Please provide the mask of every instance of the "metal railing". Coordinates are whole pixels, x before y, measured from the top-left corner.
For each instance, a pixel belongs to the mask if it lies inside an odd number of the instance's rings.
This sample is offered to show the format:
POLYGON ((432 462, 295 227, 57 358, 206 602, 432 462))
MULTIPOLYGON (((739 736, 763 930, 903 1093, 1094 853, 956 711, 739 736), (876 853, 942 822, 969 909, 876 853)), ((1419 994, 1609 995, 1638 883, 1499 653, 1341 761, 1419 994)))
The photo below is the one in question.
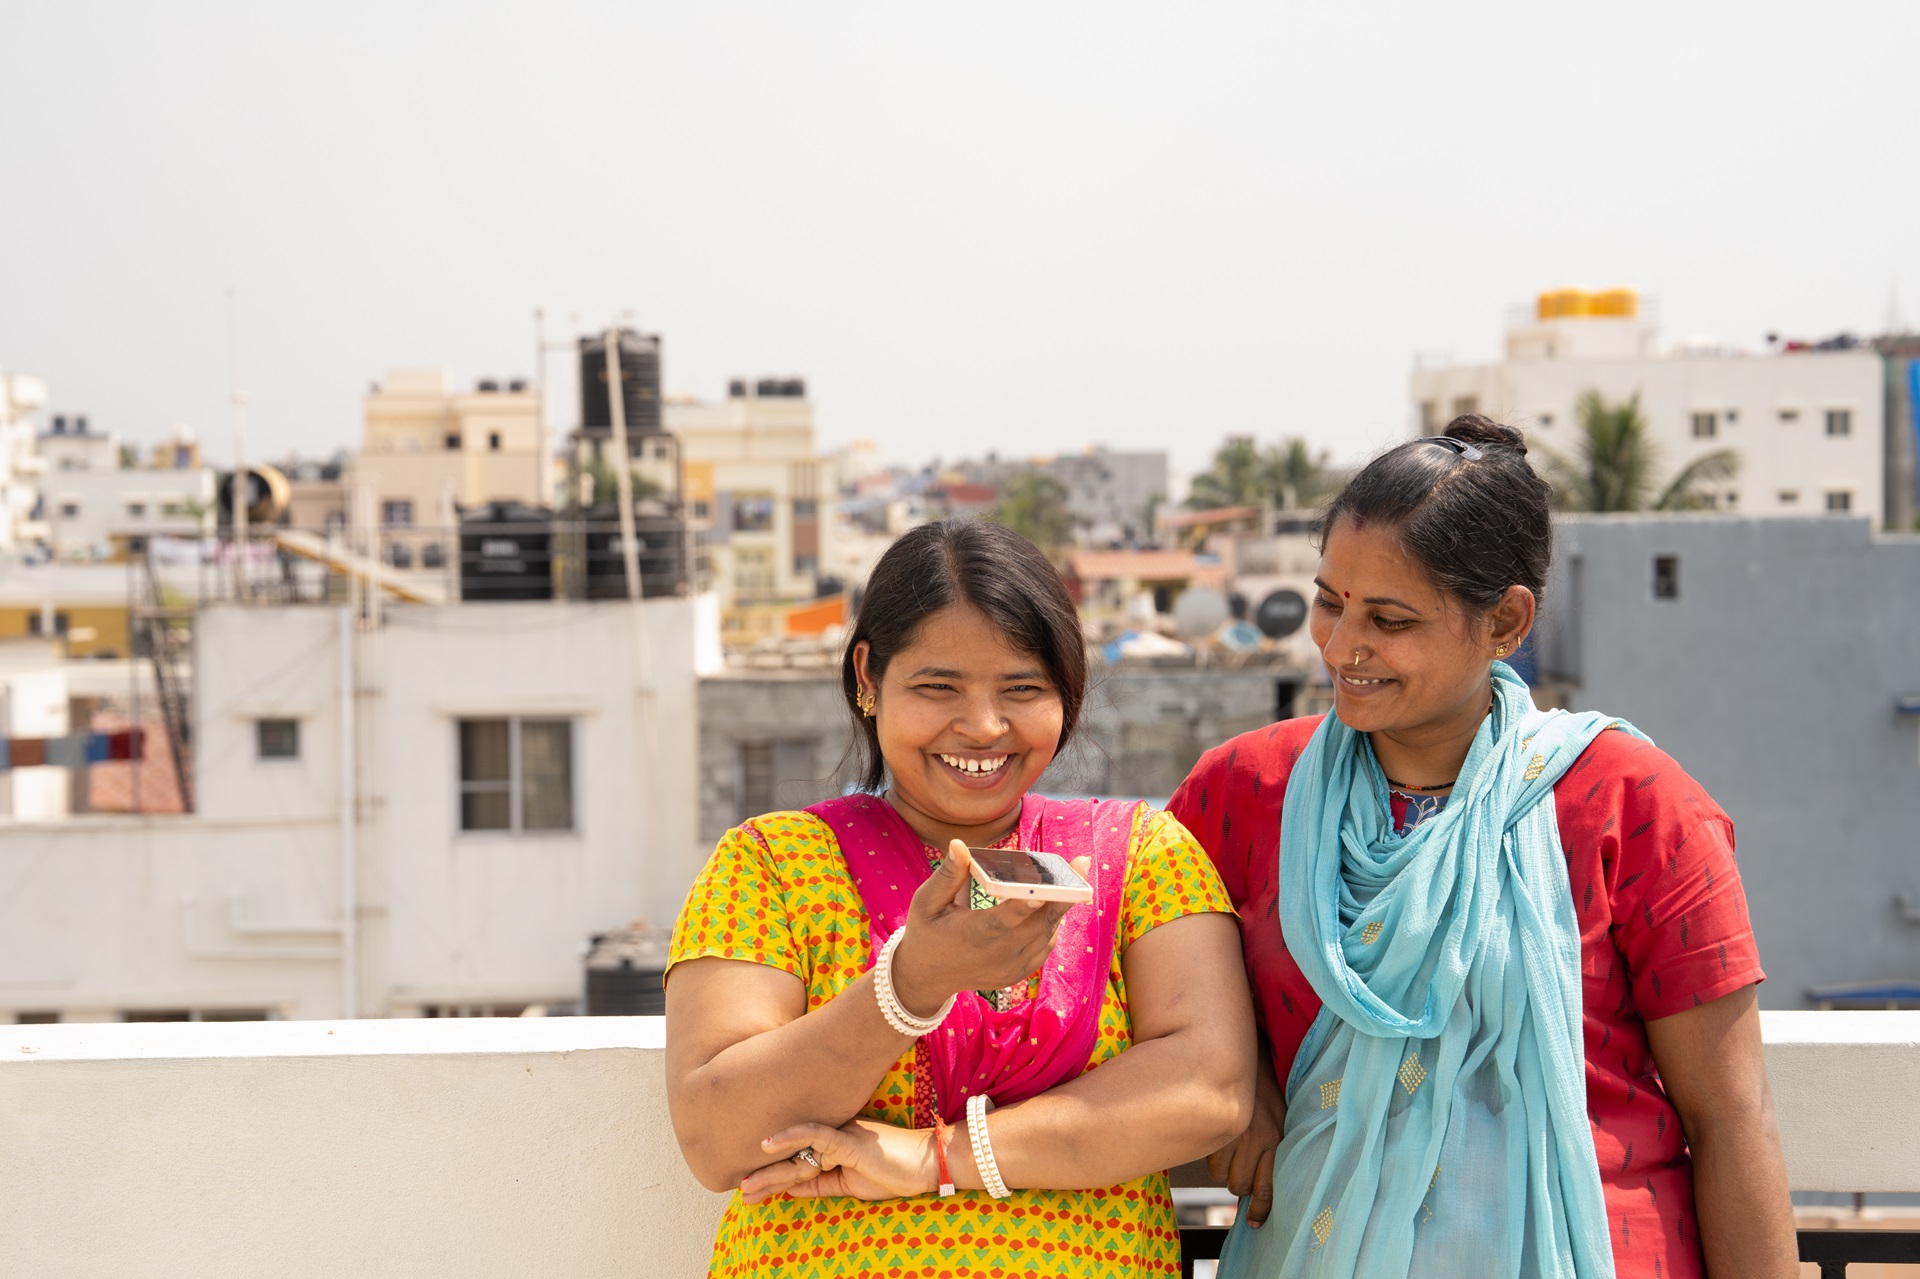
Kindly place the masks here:
MULTIPOLYGON (((1853 1262, 1920 1266, 1920 1231, 1829 1229, 1798 1230, 1798 1251, 1801 1262, 1818 1264, 1822 1279, 1839 1279, 1853 1262)), ((1229 1229, 1218 1227, 1189 1227, 1181 1229, 1182 1273, 1188 1279, 1195 1273, 1195 1261, 1218 1259, 1229 1229)))

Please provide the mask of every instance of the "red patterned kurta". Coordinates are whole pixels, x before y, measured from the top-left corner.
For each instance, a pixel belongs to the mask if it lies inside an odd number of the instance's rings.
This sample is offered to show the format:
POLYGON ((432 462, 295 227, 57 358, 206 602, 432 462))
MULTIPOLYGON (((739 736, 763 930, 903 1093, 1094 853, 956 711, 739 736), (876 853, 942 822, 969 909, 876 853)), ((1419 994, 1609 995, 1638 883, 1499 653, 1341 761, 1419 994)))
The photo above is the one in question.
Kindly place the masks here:
MULTIPOLYGON (((1581 936, 1588 1103, 1619 1279, 1696 1279, 1703 1274, 1692 1192, 1691 1163, 1677 1113, 1658 1081, 1644 1025, 1764 980, 1734 857, 1732 821, 1669 755, 1626 733, 1602 732, 1554 788, 1556 812, 1581 936)), ((1263 1030, 1273 1047, 1276 1072, 1283 1082, 1321 1003, 1285 947, 1277 912, 1280 821, 1288 777, 1321 717, 1290 720, 1242 735, 1205 754, 1168 806, 1211 855, 1240 914, 1245 954, 1263 1030)))

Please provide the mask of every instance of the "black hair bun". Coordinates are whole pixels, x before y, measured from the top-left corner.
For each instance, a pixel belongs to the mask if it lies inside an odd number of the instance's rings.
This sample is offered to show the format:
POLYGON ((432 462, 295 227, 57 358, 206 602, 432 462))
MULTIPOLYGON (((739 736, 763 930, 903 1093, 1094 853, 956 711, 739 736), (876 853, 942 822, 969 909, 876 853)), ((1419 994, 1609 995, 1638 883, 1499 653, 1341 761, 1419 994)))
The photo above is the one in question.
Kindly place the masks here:
POLYGON ((1450 422, 1443 433, 1449 437, 1484 448, 1489 447, 1507 448, 1525 456, 1527 448, 1523 434, 1516 428, 1496 422, 1486 416, 1476 413, 1458 416, 1450 422))

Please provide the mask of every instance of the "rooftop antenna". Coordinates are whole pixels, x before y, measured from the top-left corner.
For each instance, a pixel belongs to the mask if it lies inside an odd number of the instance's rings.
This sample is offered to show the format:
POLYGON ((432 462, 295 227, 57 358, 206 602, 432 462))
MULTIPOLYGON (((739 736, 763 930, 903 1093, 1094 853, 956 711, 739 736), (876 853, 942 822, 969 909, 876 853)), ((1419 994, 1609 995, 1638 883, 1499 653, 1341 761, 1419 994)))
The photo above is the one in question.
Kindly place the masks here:
POLYGON ((233 411, 234 461, 229 491, 232 505, 233 537, 236 553, 234 563, 234 582, 236 599, 245 600, 247 586, 246 573, 250 487, 247 481, 244 447, 246 392, 237 388, 237 303, 235 289, 228 285, 226 292, 229 396, 233 411))

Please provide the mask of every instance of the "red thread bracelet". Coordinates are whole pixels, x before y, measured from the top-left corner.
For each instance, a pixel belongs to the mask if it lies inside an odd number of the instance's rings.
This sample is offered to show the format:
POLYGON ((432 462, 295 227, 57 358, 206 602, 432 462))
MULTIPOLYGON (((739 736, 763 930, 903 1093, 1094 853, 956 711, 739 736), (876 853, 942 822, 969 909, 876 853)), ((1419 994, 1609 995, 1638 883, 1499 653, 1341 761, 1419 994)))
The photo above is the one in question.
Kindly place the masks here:
POLYGON ((946 1145, 946 1136, 953 1127, 936 1113, 934 1117, 935 1125, 934 1131, 939 1183, 938 1190, 939 1197, 948 1197, 955 1194, 955 1188, 950 1171, 946 1145))

